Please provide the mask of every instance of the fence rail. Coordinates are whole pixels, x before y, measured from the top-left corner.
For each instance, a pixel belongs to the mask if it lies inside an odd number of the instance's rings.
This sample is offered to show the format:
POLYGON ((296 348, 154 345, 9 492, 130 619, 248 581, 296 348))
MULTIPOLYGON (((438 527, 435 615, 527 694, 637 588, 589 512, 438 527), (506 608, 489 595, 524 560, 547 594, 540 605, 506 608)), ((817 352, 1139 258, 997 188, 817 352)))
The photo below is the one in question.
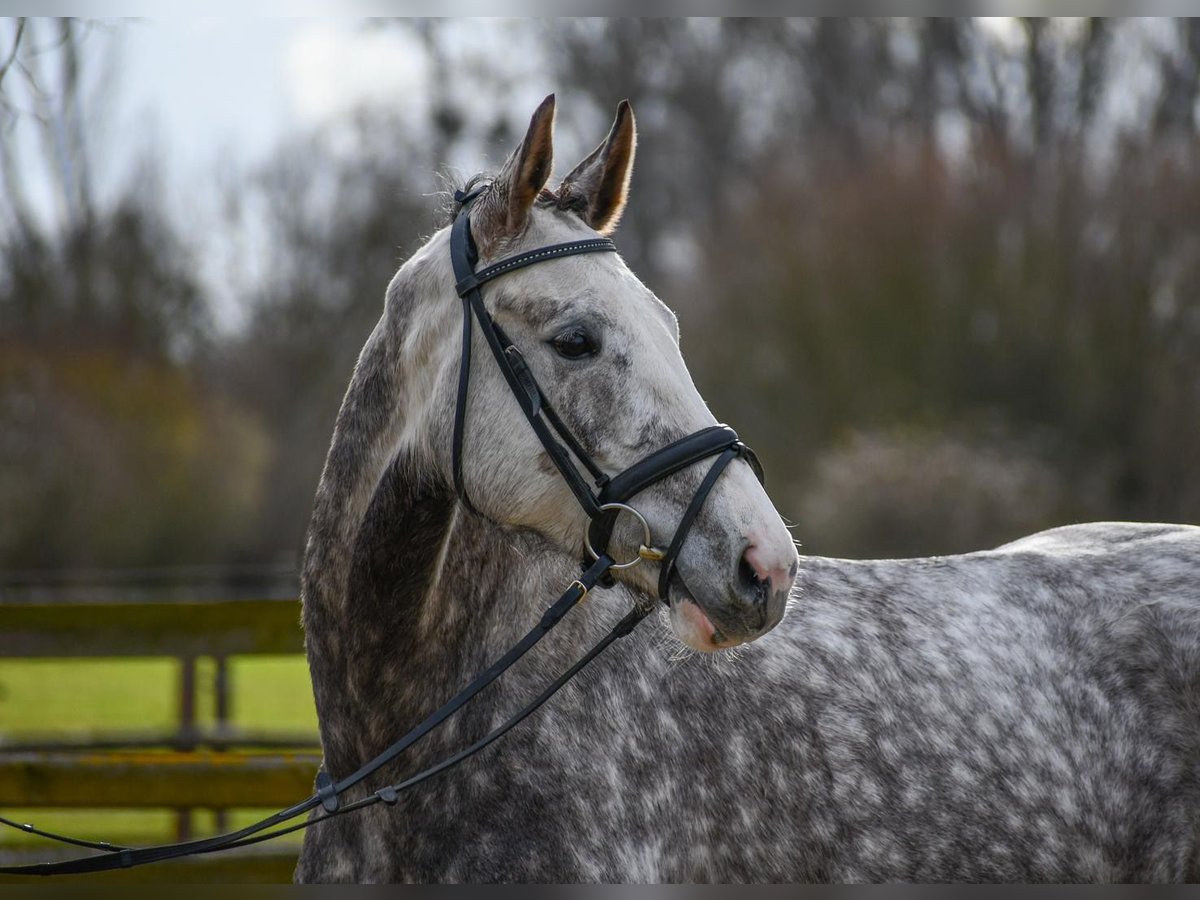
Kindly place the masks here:
POLYGON ((190 729, 181 728, 149 730, 77 729, 48 732, 23 732, 17 735, 0 734, 0 754, 37 752, 46 753, 97 750, 172 750, 180 752, 203 750, 225 751, 252 748, 256 750, 312 751, 317 745, 317 736, 311 732, 236 728, 225 724, 211 727, 200 726, 190 729))
MULTIPOLYGON (((7 810, 26 808, 85 809, 169 809, 178 811, 176 839, 191 837, 192 809, 217 810, 217 828, 224 827, 228 809, 283 808, 310 794, 319 760, 316 735, 239 730, 229 722, 231 679, 226 662, 233 655, 296 654, 304 651, 298 604, 293 600, 79 602, 37 602, 0 603, 0 658, 175 657, 180 663, 177 728, 167 731, 120 732, 74 727, 48 734, 0 735, 0 806, 7 810), (197 724, 197 659, 215 659, 215 724, 210 727, 197 724)), ((297 847, 285 844, 107 874, 101 880, 114 882, 163 881, 265 882, 290 880, 297 847)), ((13 863, 53 859, 60 851, 51 845, 34 848, 0 845, 0 858, 13 863)))
POLYGON ((302 653, 303 640, 299 622, 299 605, 294 601, 238 600, 205 602, 57 603, 21 603, 0 605, 0 657, 22 657, 213 656, 302 653))
POLYGON ((132 752, 113 751, 77 753, 25 753, 0 755, 0 807, 112 808, 282 808, 309 796, 320 757, 313 753, 266 753, 240 752, 218 753, 132 752))

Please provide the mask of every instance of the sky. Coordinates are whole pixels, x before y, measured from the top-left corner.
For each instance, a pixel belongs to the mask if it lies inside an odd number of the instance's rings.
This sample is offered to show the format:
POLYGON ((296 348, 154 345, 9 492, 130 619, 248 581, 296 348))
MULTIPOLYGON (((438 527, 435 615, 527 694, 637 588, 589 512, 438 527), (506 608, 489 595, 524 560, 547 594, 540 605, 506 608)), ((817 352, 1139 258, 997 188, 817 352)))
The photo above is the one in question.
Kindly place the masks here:
MULTIPOLYGON (((420 43, 413 30, 394 26, 373 27, 360 18, 173 17, 95 20, 83 45, 94 86, 88 106, 101 112, 90 126, 100 191, 115 190, 146 148, 154 148, 170 189, 185 188, 223 168, 244 170, 267 158, 275 146, 291 133, 310 130, 361 103, 382 104, 416 124, 426 121, 424 98, 429 95, 430 77, 420 43)), ((456 47, 483 47, 492 60, 502 60, 521 76, 514 80, 528 95, 487 97, 477 83, 469 101, 507 103, 515 109, 531 109, 555 86, 545 82, 534 45, 511 47, 523 32, 506 29, 504 20, 456 20, 456 47)), ((984 18, 982 22, 998 39, 1016 38, 1017 29, 1011 18, 984 18)), ((11 38, 16 20, 0 20, 0 60, 11 38)), ((478 167, 480 160, 445 160, 450 166, 478 167)), ((49 209, 54 203, 48 194, 40 199, 49 209)), ((1135 91, 1124 91, 1121 95, 1136 102, 1135 91)), ((36 157, 37 150, 30 145, 25 158, 36 157)))
MULTIPOLYGON (((220 166, 246 167, 264 159, 287 134, 312 128, 356 104, 396 99, 398 111, 419 116, 427 76, 417 39, 402 28, 368 28, 358 19, 177 18, 94 20, 82 42, 87 101, 93 121, 87 123, 100 197, 128 177, 130 166, 150 147, 158 154, 169 183, 178 185, 210 176, 220 166)), ((31 104, 14 72, 4 85, 17 114, 5 123, 6 139, 21 142, 25 160, 34 160, 44 151, 33 143, 29 123, 31 104)), ((0 60, 6 56, 17 23, 0 19, 0 60)), ((32 183, 32 199, 50 209, 54 203, 49 193, 32 183)), ((31 29, 25 39, 46 45, 50 31, 31 29)))
POLYGON ((250 165, 265 158, 288 132, 310 128, 357 103, 423 95, 426 76, 416 40, 400 28, 365 28, 358 20, 324 19, 205 18, 201 19, 145 19, 122 23, 90 37, 95 55, 112 54, 115 60, 113 88, 115 128, 105 143, 114 157, 127 157, 132 151, 131 143, 142 140, 151 129, 176 177, 200 174, 226 162, 250 165))
MULTIPOLYGON (((358 18, 175 17, 96 20, 83 45, 94 84, 91 106, 100 110, 94 147, 102 187, 112 188, 126 173, 127 164, 151 143, 162 154, 165 171, 173 181, 210 176, 215 165, 249 166, 262 159, 290 132, 309 129, 362 102, 387 104, 418 121, 425 120, 422 98, 428 95, 429 76, 419 42, 410 30, 396 27, 370 27, 358 18)), ((462 29, 462 43, 486 46, 490 40, 505 41, 502 53, 509 65, 528 74, 517 83, 530 82, 529 96, 496 98, 532 108, 554 86, 539 83, 535 46, 511 52, 512 32, 505 32, 503 20, 476 20, 454 24, 462 29)), ((12 36, 16 20, 0 20, 0 57, 12 36)), ((1000 33, 1007 20, 992 20, 1000 33)))
MULTIPOLYGON (((117 189, 149 148, 155 153, 168 190, 187 197, 198 178, 209 183, 220 169, 244 171, 265 160, 288 135, 310 131, 361 104, 381 105, 417 128, 427 121, 426 99, 430 93, 430 75, 419 37, 410 28, 372 24, 361 18, 174 17, 92 20, 83 44, 87 107, 94 114, 87 125, 99 196, 117 189)), ((527 115, 552 88, 526 30, 511 28, 512 20, 476 19, 453 21, 454 45, 464 52, 485 52, 518 74, 519 89, 492 97, 487 86, 476 84, 467 104, 501 104, 527 115)), ((23 160, 34 161, 46 151, 33 143, 28 117, 16 116, 15 139, 24 143, 23 160)), ((0 20, 0 60, 11 42, 16 20, 0 20)), ((33 184, 33 199, 49 211, 54 209, 54 197, 33 184)), ((481 160, 450 160, 445 164, 478 168, 481 160)), ((11 77, 5 84, 6 95, 20 97, 11 77)), ((40 32, 43 44, 54 37, 48 28, 40 32)), ((449 89, 467 90, 466 80, 449 89)))
MULTIPOLYGON (((418 39, 408 28, 367 26, 360 18, 177 18, 93 20, 82 42, 86 123, 95 194, 101 203, 118 194, 129 179, 139 177, 141 162, 152 153, 165 206, 201 253, 204 269, 222 265, 220 241, 208 239, 219 215, 221 173, 233 176, 259 168, 291 134, 310 131, 363 103, 391 104, 401 121, 424 122, 428 75, 418 39)), ((6 95, 14 101, 15 114, 2 121, 3 139, 15 142, 23 162, 20 174, 32 207, 49 222, 65 215, 45 168, 49 153, 35 137, 33 103, 19 77, 5 81, 6 95)), ((220 287, 215 289, 218 319, 236 328, 233 298, 222 303, 220 287)), ((17 22, 0 19, 0 61, 6 56, 17 22)), ((35 47, 52 43, 53 31, 40 23, 26 34, 35 47)), ((54 70, 47 66, 41 77, 49 81, 54 70)))

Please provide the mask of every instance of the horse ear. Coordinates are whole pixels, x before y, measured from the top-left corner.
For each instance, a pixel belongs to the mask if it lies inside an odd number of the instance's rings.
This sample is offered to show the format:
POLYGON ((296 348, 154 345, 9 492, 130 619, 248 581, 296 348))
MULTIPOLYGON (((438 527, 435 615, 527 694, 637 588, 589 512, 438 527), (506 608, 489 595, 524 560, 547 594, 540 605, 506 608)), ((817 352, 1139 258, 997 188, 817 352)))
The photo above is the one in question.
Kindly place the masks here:
POLYGON ((525 138, 500 170, 495 183, 503 192, 503 208, 495 210, 496 226, 506 236, 518 234, 526 225, 531 208, 550 176, 553 163, 553 132, 555 113, 555 98, 553 93, 544 99, 532 116, 525 138))
POLYGON ((584 220, 599 233, 606 235, 615 230, 625 206, 636 147, 636 126, 634 116, 628 100, 622 100, 618 106, 614 123, 606 140, 591 153, 563 180, 558 192, 560 199, 570 197, 577 200, 584 220))

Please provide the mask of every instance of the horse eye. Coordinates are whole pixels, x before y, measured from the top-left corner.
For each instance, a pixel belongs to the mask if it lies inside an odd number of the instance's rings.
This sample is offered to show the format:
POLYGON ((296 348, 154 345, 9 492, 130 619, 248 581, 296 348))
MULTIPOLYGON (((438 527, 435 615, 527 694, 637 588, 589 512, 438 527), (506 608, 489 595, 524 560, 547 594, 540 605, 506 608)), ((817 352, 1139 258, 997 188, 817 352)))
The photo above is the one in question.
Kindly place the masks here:
POLYGON ((597 348, 590 337, 580 329, 570 329, 557 336, 550 342, 558 354, 568 359, 579 359, 583 357, 593 355, 597 352, 597 348))

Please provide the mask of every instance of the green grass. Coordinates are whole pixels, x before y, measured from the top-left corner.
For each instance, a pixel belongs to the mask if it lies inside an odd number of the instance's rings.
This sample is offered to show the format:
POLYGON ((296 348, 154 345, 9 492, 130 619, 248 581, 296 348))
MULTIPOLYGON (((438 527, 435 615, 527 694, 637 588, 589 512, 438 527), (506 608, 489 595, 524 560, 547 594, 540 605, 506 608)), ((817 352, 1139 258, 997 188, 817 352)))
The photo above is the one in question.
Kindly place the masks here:
MULTIPOLYGON (((11 737, 87 731, 142 731, 171 729, 178 723, 179 662, 171 659, 39 660, 0 660, 0 732, 11 737)), ((239 657, 229 660, 232 723, 242 728, 316 734, 316 718, 306 663, 302 655, 239 657)), ((173 838, 176 819, 174 812, 150 810, 101 810, 24 809, 4 811, 6 815, 52 830, 83 837, 150 843, 173 838)), ((214 708, 213 679, 215 667, 211 660, 201 660, 197 669, 197 719, 200 724, 212 724, 214 708)), ((43 840, 10 829, 0 829, 0 844, 34 844, 43 840)), ((205 810, 192 813, 195 833, 204 834, 213 827, 213 816, 205 810)), ((258 811, 235 811, 230 817, 230 827, 252 822, 258 811)))
POLYGON ((231 662, 230 671, 231 682, 234 687, 231 714, 235 724, 243 728, 272 729, 317 733, 317 720, 306 661, 302 656, 259 656, 234 658, 231 662))
POLYGON ((116 730, 137 730, 169 727, 176 719, 178 664, 171 660, 40 660, 0 660, 0 728, 7 735, 68 731, 95 727, 116 730))

